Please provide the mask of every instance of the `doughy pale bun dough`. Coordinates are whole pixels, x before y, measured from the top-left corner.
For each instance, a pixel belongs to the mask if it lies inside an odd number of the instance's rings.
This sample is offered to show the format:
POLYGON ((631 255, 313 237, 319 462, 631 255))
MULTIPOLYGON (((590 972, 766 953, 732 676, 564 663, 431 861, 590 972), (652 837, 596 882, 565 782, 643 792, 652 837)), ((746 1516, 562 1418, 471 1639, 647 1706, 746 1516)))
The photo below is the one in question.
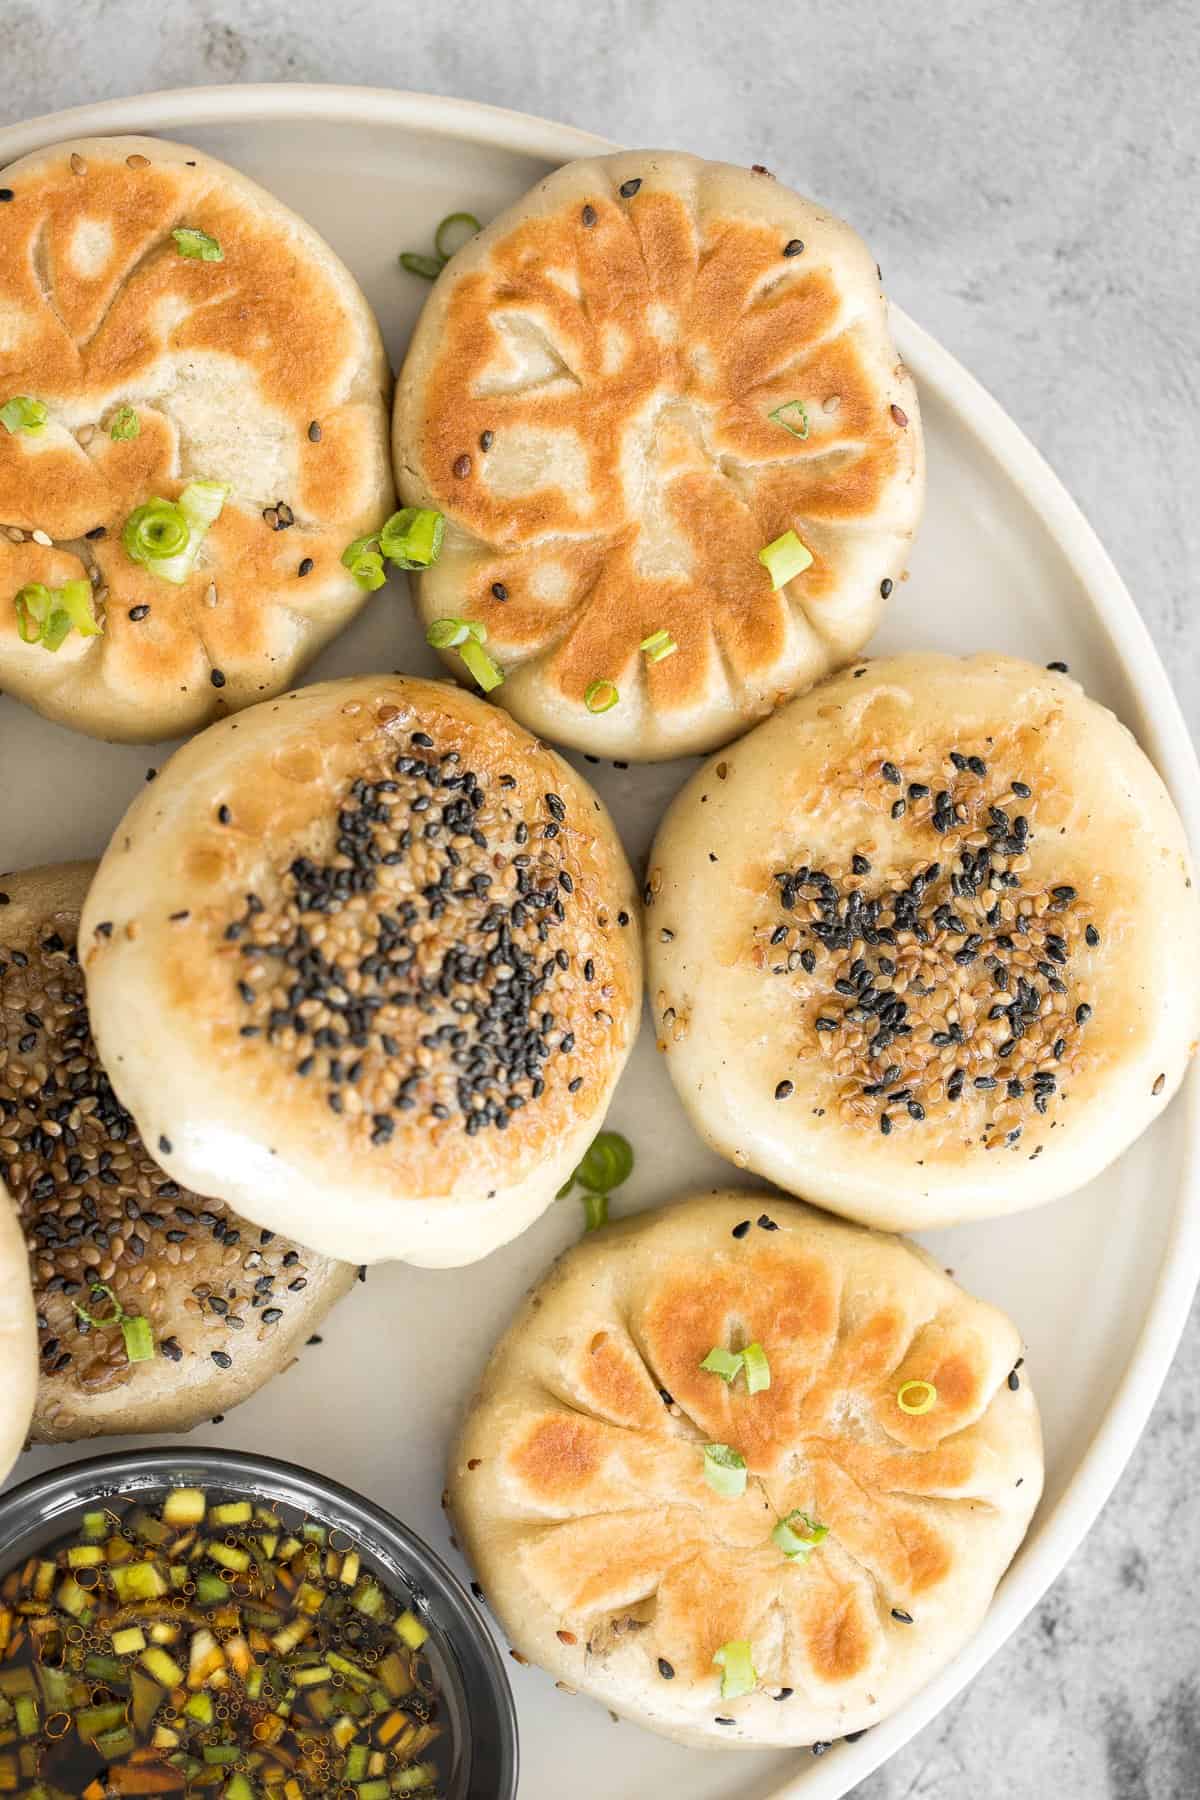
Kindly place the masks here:
POLYGON ((115 1087, 164 1165, 180 1182, 220 1195, 256 1221, 356 1263, 396 1257, 437 1266, 472 1262, 518 1234, 547 1206, 597 1130, 638 1029, 641 999, 640 943, 633 881, 612 822, 584 780, 498 710, 448 683, 374 675, 307 688, 212 728, 177 753, 119 826, 87 899, 81 935, 93 1027, 115 1087))
POLYGON ((27 1439, 37 1389, 38 1373, 37 1333, 27 1254, 16 1211, 4 1185, 0 1181, 0 1368, 4 1373, 4 1395, 0 1410, 0 1482, 6 1478, 27 1439))
POLYGON ((354 278, 311 227, 238 172, 191 148, 147 137, 81 139, 34 153, 0 173, 13 198, 0 206, 0 403, 22 394, 48 407, 49 422, 38 436, 0 430, 0 686, 49 717, 96 736, 138 742, 177 735, 282 689, 358 611, 367 597, 340 560, 345 546, 386 519, 394 497, 387 445, 388 365, 376 322, 354 278), (190 478, 224 481, 234 488, 184 584, 175 586, 131 560, 120 539, 128 515, 153 497, 175 500, 190 478), (56 653, 21 641, 13 597, 27 582, 53 586, 94 573, 101 636, 69 635, 56 653), (223 261, 194 260, 179 253, 172 231, 198 229, 218 241, 223 261), (137 437, 112 437, 121 407, 137 414, 137 437))
POLYGON ((398 384, 394 434, 396 474, 404 500, 441 509, 449 523, 441 560, 416 586, 424 621, 451 614, 484 621, 506 678, 496 697, 530 728, 594 754, 649 760, 715 747, 856 653, 873 632, 893 583, 903 573, 923 503, 924 461, 915 390, 893 347, 875 260, 851 228, 766 175, 673 152, 643 150, 567 163, 455 255, 424 308, 398 384), (792 529, 812 553, 812 564, 775 593, 757 552, 792 529), (597 679, 617 684, 620 702, 605 712, 590 711, 584 696, 597 679), (678 651, 652 662, 638 645, 660 630, 672 634, 678 651))
POLYGON ((38 1320, 36 1408, 30 1433, 35 1442, 69 1441, 103 1434, 185 1430, 238 1404, 291 1362, 334 1302, 352 1287, 356 1271, 254 1227, 220 1203, 181 1189, 150 1156, 97 1060, 75 948, 80 910, 95 864, 80 862, 0 876, 0 1136, 19 1145, 0 1165, 19 1211, 24 1282, 33 1282, 38 1320), (92 1330, 79 1319, 77 1305, 100 1321, 116 1316, 112 1295, 125 1312, 149 1319, 156 1351, 152 1359, 130 1364, 120 1327, 92 1330), (111 1294, 92 1294, 94 1281, 109 1287, 111 1294))
POLYGON ((885 1719, 950 1660, 975 1631, 1035 1509, 1043 1481, 1039 1417, 1019 1362, 1020 1336, 1005 1315, 968 1295, 916 1246, 849 1226, 766 1193, 719 1193, 625 1220, 572 1248, 534 1291, 492 1358, 452 1458, 449 1495, 456 1528, 512 1645, 561 1680, 642 1724, 685 1742, 741 1746, 822 1743, 885 1719), (711 1349, 758 1342, 768 1360, 770 1387, 750 1395, 741 1373, 730 1383, 698 1366, 711 1349), (714 1653, 735 1642, 749 1643, 758 1684, 745 1698, 723 1699, 714 1653), (749 1466, 744 1494, 726 1498, 705 1482, 704 1444, 729 1445, 749 1466), (807 1558, 787 1559, 771 1535, 776 1523, 798 1510, 829 1532, 807 1558), (928 1395, 908 1382, 932 1383, 936 1402, 921 1415, 900 1409, 928 1395))
POLYGON ((1200 960, 1179 950, 1200 940, 1200 907, 1180 822, 1160 779, 1128 731, 1066 675, 990 653, 969 658, 914 654, 859 665, 796 702, 696 775, 668 810, 650 858, 648 924, 651 1000, 672 1077, 697 1129, 721 1153, 792 1191, 870 1225, 910 1229, 1021 1210, 1080 1187, 1113 1161, 1165 1107, 1183 1076, 1200 1027, 1200 960))

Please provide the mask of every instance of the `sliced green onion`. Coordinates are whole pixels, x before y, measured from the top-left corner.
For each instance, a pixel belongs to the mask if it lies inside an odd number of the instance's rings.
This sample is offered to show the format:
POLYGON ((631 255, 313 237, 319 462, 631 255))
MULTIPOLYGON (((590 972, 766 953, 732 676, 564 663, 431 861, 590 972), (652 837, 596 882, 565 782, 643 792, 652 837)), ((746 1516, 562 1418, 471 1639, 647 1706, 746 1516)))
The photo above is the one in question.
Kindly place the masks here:
POLYGON ((129 1363, 151 1360, 155 1352, 154 1340, 149 1320, 139 1315, 131 1315, 126 1312, 113 1289, 105 1284, 93 1283, 90 1290, 91 1298, 100 1295, 110 1300, 114 1310, 110 1317, 98 1318, 77 1302, 73 1302, 74 1309, 81 1319, 96 1329, 107 1329, 118 1324, 121 1328, 129 1363))
POLYGON ((922 1415, 932 1410, 938 1399, 936 1387, 932 1383, 922 1380, 910 1380, 901 1385, 897 1394, 897 1404, 902 1411, 911 1415, 922 1415))
POLYGON ((715 1345, 700 1363, 700 1369, 715 1374, 728 1383, 732 1383, 743 1366, 743 1355, 715 1345))
POLYGON ((133 441, 140 435, 140 420, 138 414, 132 407, 126 405, 118 408, 110 423, 110 439, 118 441, 133 441))
POLYGON ((475 235, 482 229, 480 221, 468 212, 455 212, 445 217, 437 227, 434 240, 436 252, 443 262, 447 261, 475 235))
POLYGON ((771 1534, 772 1540, 789 1560, 806 1560, 811 1553, 829 1534, 829 1528, 813 1519, 804 1511, 794 1510, 777 1523, 771 1534))
POLYGON ((469 641, 472 635, 469 621, 458 617, 448 616, 436 620, 427 628, 426 637, 430 646, 440 650, 458 648, 469 641))
POLYGON ((606 1194, 586 1193, 583 1197, 585 1213, 585 1231, 594 1231, 607 1224, 609 1200, 606 1194))
POLYGON ((148 568, 156 577, 181 586, 193 571, 202 544, 210 528, 220 514, 230 490, 229 484, 199 479, 188 483, 175 503, 156 496, 130 514, 122 533, 122 543, 131 559, 148 568))
POLYGON ((721 1696, 723 1700, 736 1699, 754 1691, 757 1684, 757 1675, 753 1664, 751 1643, 745 1640, 735 1640, 722 1645, 714 1655, 713 1664, 722 1669, 721 1696))
POLYGON ((379 547, 379 533, 365 535, 353 541, 342 553, 341 562, 352 574, 357 584, 367 592, 375 591, 384 585, 387 579, 379 547))
POLYGON ((438 561, 444 539, 445 521, 443 514, 431 509, 405 508, 392 515, 379 533, 379 547, 383 555, 397 567, 407 570, 427 568, 438 561))
POLYGON ((658 662, 675 653, 679 647, 677 643, 666 629, 660 629, 640 642, 639 647, 651 661, 658 662))
POLYGON ((599 678, 591 682, 585 691, 584 699, 587 709, 594 714, 602 714, 615 707, 619 700, 619 692, 615 684, 606 678, 599 678))
POLYGON ((216 239, 198 228, 179 227, 173 230, 172 235, 180 255, 188 259, 209 262, 223 262, 223 250, 216 239))
POLYGON ((435 281, 444 266, 443 259, 411 252, 400 253, 399 260, 402 267, 408 272, 430 281, 435 281))
POLYGON ((751 1395, 768 1389, 771 1383, 771 1378, 768 1360, 761 1344, 754 1342, 746 1346, 743 1354, 747 1390, 751 1395))
POLYGON ((601 1131, 593 1141, 574 1173, 573 1179, 590 1192, 607 1194, 627 1180, 634 1166, 634 1155, 631 1145, 621 1134, 611 1131, 601 1131))
POLYGON ((40 643, 46 650, 57 651, 73 628, 86 637, 99 635, 103 627, 93 611, 93 591, 89 581, 80 579, 66 582, 61 589, 52 589, 40 583, 26 584, 14 598, 19 637, 27 644, 40 643))
POLYGON ((0 421, 10 434, 39 435, 45 430, 48 418, 48 409, 44 404, 26 395, 15 395, 0 407, 0 421))
POLYGON ((809 420, 806 408, 800 400, 795 399, 786 402, 768 414, 769 419, 779 424, 793 436, 802 440, 807 439, 809 432, 809 420), (794 425, 783 415, 793 411, 798 417, 798 424, 794 425))
POLYGON ((741 1454, 726 1444, 710 1443, 703 1447, 704 1477, 711 1489, 722 1497, 736 1498, 744 1494, 747 1480, 747 1467, 745 1459, 741 1454))
POLYGON ((473 633, 472 638, 461 647, 460 654, 466 668, 483 692, 490 692, 504 681, 503 672, 483 648, 473 633))
POLYGON ((789 530, 759 551, 758 559, 766 568, 770 576, 773 589, 777 590, 810 566, 814 560, 812 554, 793 530, 789 530))

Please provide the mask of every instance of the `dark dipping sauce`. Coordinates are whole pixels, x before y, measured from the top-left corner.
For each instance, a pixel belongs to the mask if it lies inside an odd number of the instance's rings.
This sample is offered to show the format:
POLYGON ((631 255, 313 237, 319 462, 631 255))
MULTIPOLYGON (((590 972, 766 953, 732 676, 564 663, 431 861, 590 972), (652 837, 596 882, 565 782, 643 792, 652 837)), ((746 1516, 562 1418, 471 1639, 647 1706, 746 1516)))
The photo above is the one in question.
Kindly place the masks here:
POLYGON ((26 1800, 113 1800, 125 1796, 209 1796, 213 1800, 388 1800, 395 1794, 447 1800, 452 1744, 424 1623, 377 1579, 344 1532, 234 1494, 215 1496, 199 1488, 177 1488, 141 1505, 111 1502, 0 1579, 0 1795, 26 1800))

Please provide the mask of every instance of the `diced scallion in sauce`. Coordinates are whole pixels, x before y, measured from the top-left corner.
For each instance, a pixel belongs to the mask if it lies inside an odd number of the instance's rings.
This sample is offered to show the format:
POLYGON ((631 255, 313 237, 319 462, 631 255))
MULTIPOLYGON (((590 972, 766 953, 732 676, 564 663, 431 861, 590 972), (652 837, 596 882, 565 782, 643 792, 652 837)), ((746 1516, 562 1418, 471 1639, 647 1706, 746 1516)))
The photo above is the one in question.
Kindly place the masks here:
POLYGON ((0 1578, 0 1794, 23 1800, 110 1800, 125 1795, 210 1796, 212 1800, 312 1800, 341 1793, 376 1800, 403 1794, 445 1800, 451 1763, 443 1708, 421 1617, 376 1579, 348 1539, 324 1526, 248 1500, 180 1487, 155 1504, 118 1502, 84 1515, 74 1532, 0 1578))

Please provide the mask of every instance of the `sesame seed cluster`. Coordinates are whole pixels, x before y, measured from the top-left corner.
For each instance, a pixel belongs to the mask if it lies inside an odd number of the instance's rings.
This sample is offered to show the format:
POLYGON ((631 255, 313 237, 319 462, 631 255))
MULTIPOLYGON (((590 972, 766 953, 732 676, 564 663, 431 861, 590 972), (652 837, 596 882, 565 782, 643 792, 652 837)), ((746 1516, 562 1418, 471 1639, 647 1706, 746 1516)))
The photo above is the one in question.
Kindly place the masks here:
MULTIPOLYGON (((28 935, 23 948, 3 941, 0 910, 0 1175, 16 1203, 29 1250, 43 1375, 72 1379, 85 1394, 103 1391, 126 1382, 133 1373, 119 1328, 95 1328, 77 1314, 76 1305, 105 1318, 114 1310, 108 1300, 91 1297, 93 1283, 106 1283, 126 1310, 151 1318, 158 1354, 177 1363, 194 1354, 210 1357, 219 1369, 232 1366, 242 1331, 250 1342, 264 1343, 308 1285, 310 1257, 285 1239, 249 1226, 218 1201, 199 1198, 168 1178, 152 1159, 97 1059, 76 951, 60 915, 28 935)), ((61 1403, 43 1395, 38 1422, 50 1428, 61 1403)))
POLYGON ((325 846, 289 860, 270 899, 251 893, 223 931, 238 960, 233 982, 244 1038, 265 1038, 288 1063, 293 1076, 320 1091, 325 1105, 371 1146, 387 1145, 407 1125, 426 1152, 452 1134, 506 1131, 526 1108, 569 1110, 573 1097, 605 1076, 624 1025, 614 1025, 613 1007, 628 1005, 625 979, 617 980, 611 931, 629 928, 630 918, 596 900, 585 854, 591 836, 576 830, 565 800, 556 792, 533 793, 514 773, 471 768, 458 745, 438 746, 427 731, 416 730, 398 755, 378 755, 369 771, 347 777, 324 828, 325 846))
MULTIPOLYGON (((964 1098, 977 1097, 984 1106, 981 1140, 985 1148, 1016 1146, 1030 1117, 1063 1103, 1080 1062, 1094 1002, 1079 955, 1100 945, 1090 908, 1069 882, 1045 884, 1031 873, 1039 800, 1030 782, 993 775, 983 757, 956 749, 918 776, 886 759, 873 760, 862 773, 861 795, 869 809, 906 822, 914 853, 906 867, 874 865, 865 852, 821 867, 808 858, 774 872, 779 916, 756 930, 755 960, 766 973, 793 978, 802 1020, 801 1053, 822 1059, 834 1081, 838 1117, 888 1135, 898 1129, 953 1125, 964 1098)), ((795 1084, 784 1076, 775 1090, 778 1100, 790 1099, 795 1084)))

